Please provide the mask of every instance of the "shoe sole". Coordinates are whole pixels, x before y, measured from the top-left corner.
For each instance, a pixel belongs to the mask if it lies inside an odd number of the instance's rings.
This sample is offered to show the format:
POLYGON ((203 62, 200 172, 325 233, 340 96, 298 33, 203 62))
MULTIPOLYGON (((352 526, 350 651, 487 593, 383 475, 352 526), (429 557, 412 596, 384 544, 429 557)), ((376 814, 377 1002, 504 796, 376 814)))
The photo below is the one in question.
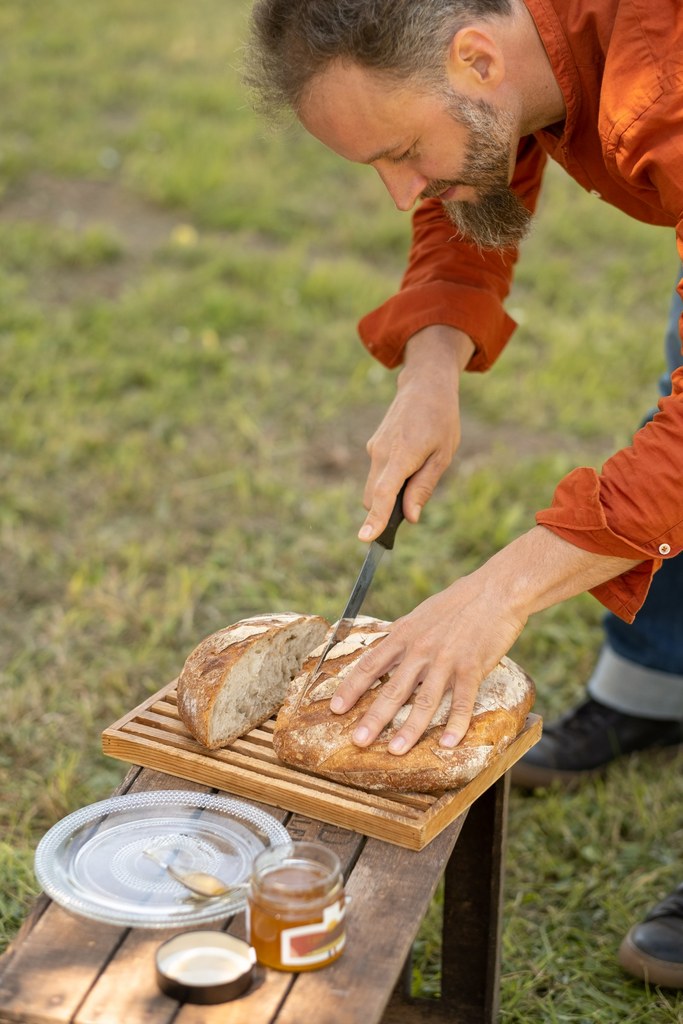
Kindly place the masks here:
POLYGON ((635 925, 623 940, 618 953, 618 960, 623 969, 645 983, 666 988, 679 989, 683 988, 683 963, 678 963, 660 960, 647 954, 637 947, 633 941, 632 936, 635 925))
POLYGON ((532 789, 551 786, 556 783, 568 788, 580 785, 584 781, 596 778, 604 774, 607 766, 594 769, 568 771, 533 765, 519 761, 510 768, 510 779, 512 784, 520 788, 532 789))

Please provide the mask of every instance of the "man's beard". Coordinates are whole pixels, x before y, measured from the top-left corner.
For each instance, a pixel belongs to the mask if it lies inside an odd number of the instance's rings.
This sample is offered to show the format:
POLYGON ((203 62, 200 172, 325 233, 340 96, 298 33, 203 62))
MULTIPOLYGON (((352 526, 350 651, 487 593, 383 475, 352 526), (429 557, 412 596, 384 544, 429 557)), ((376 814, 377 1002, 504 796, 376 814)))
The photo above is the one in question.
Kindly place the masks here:
POLYGON ((512 132, 512 118, 484 102, 476 103, 462 96, 455 97, 451 95, 448 99, 449 112, 456 121, 469 129, 470 135, 461 176, 456 180, 433 180, 423 193, 423 197, 435 197, 453 185, 466 184, 475 189, 478 197, 476 201, 441 200, 450 220, 465 238, 484 250, 499 250, 517 246, 530 231, 531 215, 514 192, 509 188, 508 181, 512 132))

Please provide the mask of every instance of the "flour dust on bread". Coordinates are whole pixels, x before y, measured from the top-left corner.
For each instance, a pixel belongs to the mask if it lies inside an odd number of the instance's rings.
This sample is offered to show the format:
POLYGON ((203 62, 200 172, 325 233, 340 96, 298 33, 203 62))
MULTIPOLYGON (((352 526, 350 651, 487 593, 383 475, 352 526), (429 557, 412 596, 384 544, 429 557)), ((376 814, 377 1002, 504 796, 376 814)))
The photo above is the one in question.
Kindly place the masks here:
POLYGON ((509 658, 504 658, 480 684, 469 729, 460 744, 454 748, 439 747, 439 740, 448 721, 451 698, 450 690, 445 694, 426 732, 414 747, 404 755, 394 755, 387 750, 392 735, 405 721, 412 707, 413 695, 370 747, 357 747, 350 739, 355 727, 376 696, 375 690, 390 676, 385 676, 363 695, 351 710, 339 716, 329 711, 329 702, 339 683, 350 671, 367 649, 382 641, 391 623, 361 617, 344 642, 334 647, 326 659, 317 685, 305 696, 297 709, 298 697, 322 650, 312 652, 292 686, 278 715, 273 740, 274 749, 280 759, 287 764, 312 770, 332 780, 351 784, 364 789, 423 792, 459 788, 474 778, 511 743, 522 730, 535 698, 534 684, 525 672, 509 658))
POLYGON ((321 645, 330 628, 328 622, 319 616, 283 613, 262 615, 242 620, 220 630, 204 639, 187 658, 177 684, 178 713, 190 732, 201 744, 210 749, 226 746, 275 714, 281 706, 290 685, 311 650, 321 645))

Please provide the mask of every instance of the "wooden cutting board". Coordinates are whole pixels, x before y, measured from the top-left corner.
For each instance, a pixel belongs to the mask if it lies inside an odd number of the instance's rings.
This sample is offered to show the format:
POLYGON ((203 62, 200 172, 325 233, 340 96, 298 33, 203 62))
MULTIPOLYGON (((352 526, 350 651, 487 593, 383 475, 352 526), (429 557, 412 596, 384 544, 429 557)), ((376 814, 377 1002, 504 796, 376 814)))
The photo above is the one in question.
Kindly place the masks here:
POLYGON ((104 731, 101 738, 104 753, 119 759, 223 790, 235 795, 260 801, 414 850, 420 850, 462 813, 540 738, 542 725, 540 716, 529 714, 525 728, 510 746, 476 778, 461 789, 428 794, 408 793, 370 792, 328 780, 314 773, 290 767, 279 761, 272 748, 273 718, 224 749, 209 751, 194 740, 178 717, 175 680, 104 731))

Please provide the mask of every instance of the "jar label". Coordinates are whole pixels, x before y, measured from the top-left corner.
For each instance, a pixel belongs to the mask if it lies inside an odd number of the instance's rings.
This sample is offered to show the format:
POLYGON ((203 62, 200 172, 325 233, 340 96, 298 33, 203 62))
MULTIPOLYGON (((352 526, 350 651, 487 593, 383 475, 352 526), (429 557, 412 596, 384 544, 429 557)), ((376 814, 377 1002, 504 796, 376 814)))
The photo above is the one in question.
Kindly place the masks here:
POLYGON ((323 910, 323 920, 302 926, 289 928, 282 931, 280 937, 282 966, 299 967, 322 963, 339 955, 344 947, 346 938, 344 925, 345 909, 340 900, 323 910))

